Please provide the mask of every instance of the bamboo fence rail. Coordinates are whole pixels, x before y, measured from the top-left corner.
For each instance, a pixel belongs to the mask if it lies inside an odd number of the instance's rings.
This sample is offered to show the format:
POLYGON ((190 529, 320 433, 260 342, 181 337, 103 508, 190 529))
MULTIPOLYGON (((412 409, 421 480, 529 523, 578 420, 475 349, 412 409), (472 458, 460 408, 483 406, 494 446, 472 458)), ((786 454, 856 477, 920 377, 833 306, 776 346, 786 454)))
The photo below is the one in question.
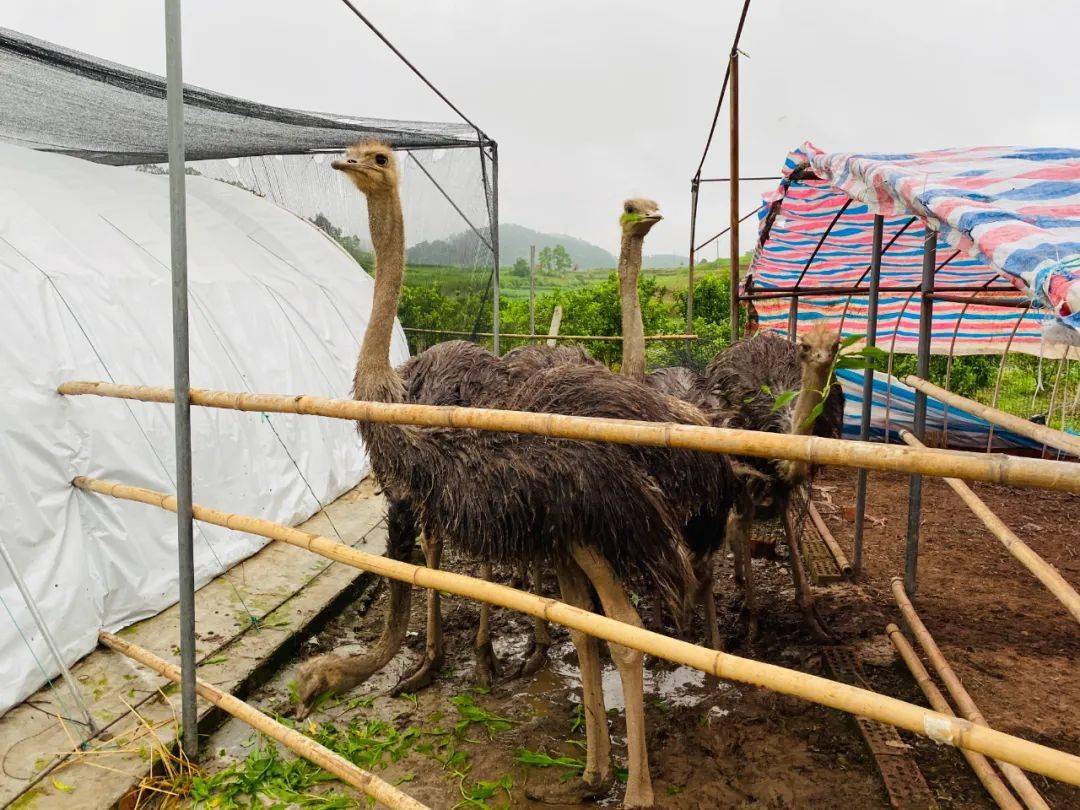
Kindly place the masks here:
POLYGON ((848 577, 852 574, 853 568, 845 553, 839 545, 831 531, 826 524, 812 501, 808 503, 808 514, 818 533, 833 556, 842 575, 848 577))
POLYGON ((1080 437, 1043 425, 1036 424, 1025 419, 956 394, 913 375, 908 375, 903 379, 906 384, 949 405, 979 417, 993 424, 1080 458, 1080 437))
MULTIPOLYGON (((906 623, 955 702, 961 715, 977 727, 989 727, 987 722, 916 612, 904 589, 902 578, 896 576, 891 583, 892 591, 906 623)), ((1033 810, 1050 810, 1048 805, 1020 768, 1031 769, 1013 760, 982 751, 993 758, 1008 781, 1027 807, 1033 810)))
MULTIPOLYGON (((943 743, 970 749, 1080 787, 1080 757, 866 690, 805 673, 700 647, 553 600, 490 582, 442 570, 431 569, 362 552, 330 539, 256 518, 193 505, 193 516, 201 521, 285 542, 371 573, 511 609, 722 678, 759 686, 900 727, 943 743)), ((165 493, 80 476, 72 484, 80 489, 155 506, 175 512, 177 500, 165 493)))
MULTIPOLYGON (((488 409, 371 402, 293 395, 254 394, 190 389, 191 405, 248 411, 316 415, 360 421, 524 433, 570 439, 671 447, 768 458, 783 458, 819 464, 874 469, 943 477, 947 476, 1015 486, 1036 487, 1080 493, 1080 465, 1065 462, 958 451, 906 447, 827 438, 710 427, 488 409)), ((172 388, 71 381, 60 385, 57 392, 67 395, 91 395, 170 404, 174 395, 172 388)))
MULTIPOLYGON (((499 332, 499 338, 536 340, 593 341, 622 342, 622 336, 574 335, 514 333, 499 332)), ((411 327, 402 327, 404 331, 419 334, 429 334, 474 337, 493 337, 495 333, 487 332, 477 332, 411 327)), ((658 334, 645 336, 644 341, 672 341, 698 339, 696 334, 658 334)))
MULTIPOLYGON (((912 647, 898 627, 891 623, 885 627, 887 634, 930 704, 935 711, 951 716, 956 716, 912 647)), ((981 754, 961 749, 961 752, 998 806, 1006 810, 1022 810, 1022 806, 1004 784, 987 759, 981 754)))
MULTIPOLYGON (((413 799, 373 774, 362 769, 301 733, 283 725, 236 697, 199 678, 196 682, 196 691, 200 696, 301 756, 377 801, 395 810, 428 810, 427 806, 413 799)), ((102 644, 148 667, 175 683, 180 683, 181 675, 179 668, 144 649, 106 631, 99 631, 99 639, 102 644)))
MULTIPOLYGON (((1010 553, 1042 583, 1066 608, 1076 621, 1080 623, 1080 595, 1062 576, 1053 565, 1047 562, 1018 537, 975 493, 967 484, 954 478, 944 478, 946 482, 1010 553)), ((914 447, 924 446, 908 431, 901 431, 901 437, 908 444, 914 447)))

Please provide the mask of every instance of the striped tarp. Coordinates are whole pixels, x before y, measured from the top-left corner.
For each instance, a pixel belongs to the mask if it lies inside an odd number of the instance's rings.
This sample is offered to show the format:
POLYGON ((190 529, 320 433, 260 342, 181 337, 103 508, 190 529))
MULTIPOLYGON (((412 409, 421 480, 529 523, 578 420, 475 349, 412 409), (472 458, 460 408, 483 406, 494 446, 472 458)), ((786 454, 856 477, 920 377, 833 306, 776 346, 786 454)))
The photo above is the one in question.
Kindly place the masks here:
MULTIPOLYGON (((760 215, 761 238, 745 284, 748 293, 794 288, 822 289, 867 286, 874 213, 885 216, 884 243, 892 242, 882 261, 882 287, 906 290, 881 294, 877 335, 878 346, 912 354, 917 346, 919 295, 905 291, 919 285, 926 217, 938 232, 936 286, 1032 300, 1031 310, 935 301, 932 350, 936 354, 1001 354, 1007 344, 1011 350, 1056 357, 1066 351, 1080 324, 1080 150, 995 148, 943 150, 921 154, 861 155, 823 153, 808 143, 787 158, 782 185, 766 199, 760 215), (1044 329, 1053 322, 1067 344, 1043 341, 1044 329), (831 231, 808 266, 808 261, 831 224, 831 231)), ((798 329, 823 319, 839 324, 846 335, 867 333, 866 297, 844 294, 800 298, 798 329)), ((786 329, 790 298, 754 300, 760 326, 786 329)))

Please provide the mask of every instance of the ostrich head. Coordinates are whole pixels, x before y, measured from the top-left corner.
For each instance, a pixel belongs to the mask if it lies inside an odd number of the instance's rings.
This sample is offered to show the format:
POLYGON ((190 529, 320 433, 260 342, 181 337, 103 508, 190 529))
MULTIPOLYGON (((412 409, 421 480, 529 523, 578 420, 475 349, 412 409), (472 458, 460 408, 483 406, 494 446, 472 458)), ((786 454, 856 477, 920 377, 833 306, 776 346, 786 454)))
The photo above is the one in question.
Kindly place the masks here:
POLYGON ((349 658, 331 653, 310 659, 302 664, 297 672, 297 691, 301 704, 296 713, 299 720, 305 718, 322 696, 327 693, 338 695, 343 694, 366 680, 372 673, 349 658))
POLYGON ((647 234, 656 223, 663 219, 659 212, 659 205, 654 201, 642 198, 632 198, 625 201, 623 205, 623 212, 620 217, 620 224, 624 235, 642 238, 647 234))
POLYGON ((829 328, 824 322, 815 325, 799 337, 798 346, 799 360, 804 369, 812 369, 822 374, 826 374, 832 365, 840 346, 840 334, 837 330, 829 328))
POLYGON ((365 194, 377 193, 393 189, 398 183, 398 168, 396 158, 390 147, 378 141, 368 141, 355 144, 347 149, 343 158, 331 162, 333 168, 346 174, 356 187, 365 194))

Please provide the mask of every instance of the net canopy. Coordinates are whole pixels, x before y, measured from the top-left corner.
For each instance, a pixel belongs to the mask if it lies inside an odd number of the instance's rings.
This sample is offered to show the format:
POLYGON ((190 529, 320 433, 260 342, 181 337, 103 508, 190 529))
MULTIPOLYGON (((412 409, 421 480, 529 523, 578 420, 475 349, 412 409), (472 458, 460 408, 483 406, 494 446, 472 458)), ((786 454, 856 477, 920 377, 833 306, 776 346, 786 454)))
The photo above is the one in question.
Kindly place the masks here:
MULTIPOLYGON (((331 167, 326 156, 360 140, 377 139, 398 151, 410 270, 405 282, 419 289, 434 279, 456 303, 451 317, 425 305, 422 293, 406 291, 404 306, 413 326, 428 326, 437 319, 443 328, 475 331, 491 329, 491 293, 498 217, 495 202, 495 142, 469 124, 391 120, 290 109, 263 104, 187 85, 184 92, 185 147, 188 172, 221 180, 268 199, 323 228, 369 270, 373 269, 365 199, 331 167)), ((152 173, 164 173, 167 159, 166 83, 162 77, 74 51, 10 30, 0 28, 0 141, 117 166, 133 166, 152 173)))
MULTIPOLYGON (((0 29, 0 96, 5 100, 5 111, 0 121, 0 139, 41 150, 55 151, 115 166, 166 162, 166 90, 164 78, 54 45, 7 29, 0 29)), ((186 157, 190 160, 281 154, 298 154, 339 150, 361 139, 378 139, 397 149, 431 149, 479 146, 481 136, 467 124, 388 120, 294 110, 262 104, 187 85, 184 92, 186 157)))
MULTIPOLYGON (((870 154, 826 153, 808 143, 788 156, 779 189, 767 196, 760 212, 760 240, 743 290, 752 297, 794 288, 838 293, 799 297, 799 328, 823 319, 840 324, 847 335, 867 332, 867 297, 874 214, 884 216, 881 293, 877 330, 877 345, 909 353, 917 347, 920 279, 926 221, 938 234, 935 288, 1001 298, 1001 306, 935 300, 931 351, 937 354, 999 354, 1010 340, 1012 350, 1053 357, 1078 352, 1080 319, 1080 149, 985 147, 941 150, 918 154, 870 154)), ((790 297, 754 298, 760 325, 786 329, 790 297)))

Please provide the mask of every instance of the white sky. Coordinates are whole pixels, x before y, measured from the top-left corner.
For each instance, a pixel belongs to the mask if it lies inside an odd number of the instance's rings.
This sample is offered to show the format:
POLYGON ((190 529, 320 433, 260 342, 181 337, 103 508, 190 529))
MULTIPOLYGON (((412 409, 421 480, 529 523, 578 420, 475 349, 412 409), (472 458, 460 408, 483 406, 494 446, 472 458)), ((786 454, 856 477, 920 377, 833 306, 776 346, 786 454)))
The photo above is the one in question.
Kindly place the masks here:
MULTIPOLYGON (((648 252, 685 252, 688 239, 689 180, 699 160, 738 13, 740 0, 586 0, 359 1, 358 5, 443 91, 500 144, 502 221, 578 236, 613 250, 617 247, 616 220, 622 198, 640 194, 658 199, 668 219, 651 233, 648 252)), ((740 47, 751 56, 741 64, 742 174, 775 174, 788 150, 808 139, 829 151, 876 151, 993 144, 1077 146, 1080 133, 1079 7, 1072 2, 964 0, 869 2, 865 0, 754 1, 740 47)), ((373 116, 454 120, 449 111, 337 0, 184 0, 185 80, 208 88, 285 106, 373 116)), ((164 73, 162 3, 143 0, 6 0, 0 25, 156 73, 164 73)), ((727 219, 727 190, 714 183, 702 196, 699 239, 719 229, 727 219)), ((727 141, 725 109, 705 175, 727 175, 727 141)), ((748 210, 769 184, 743 184, 742 210, 748 210)), ((744 249, 753 245, 753 221, 741 231, 744 249)))

